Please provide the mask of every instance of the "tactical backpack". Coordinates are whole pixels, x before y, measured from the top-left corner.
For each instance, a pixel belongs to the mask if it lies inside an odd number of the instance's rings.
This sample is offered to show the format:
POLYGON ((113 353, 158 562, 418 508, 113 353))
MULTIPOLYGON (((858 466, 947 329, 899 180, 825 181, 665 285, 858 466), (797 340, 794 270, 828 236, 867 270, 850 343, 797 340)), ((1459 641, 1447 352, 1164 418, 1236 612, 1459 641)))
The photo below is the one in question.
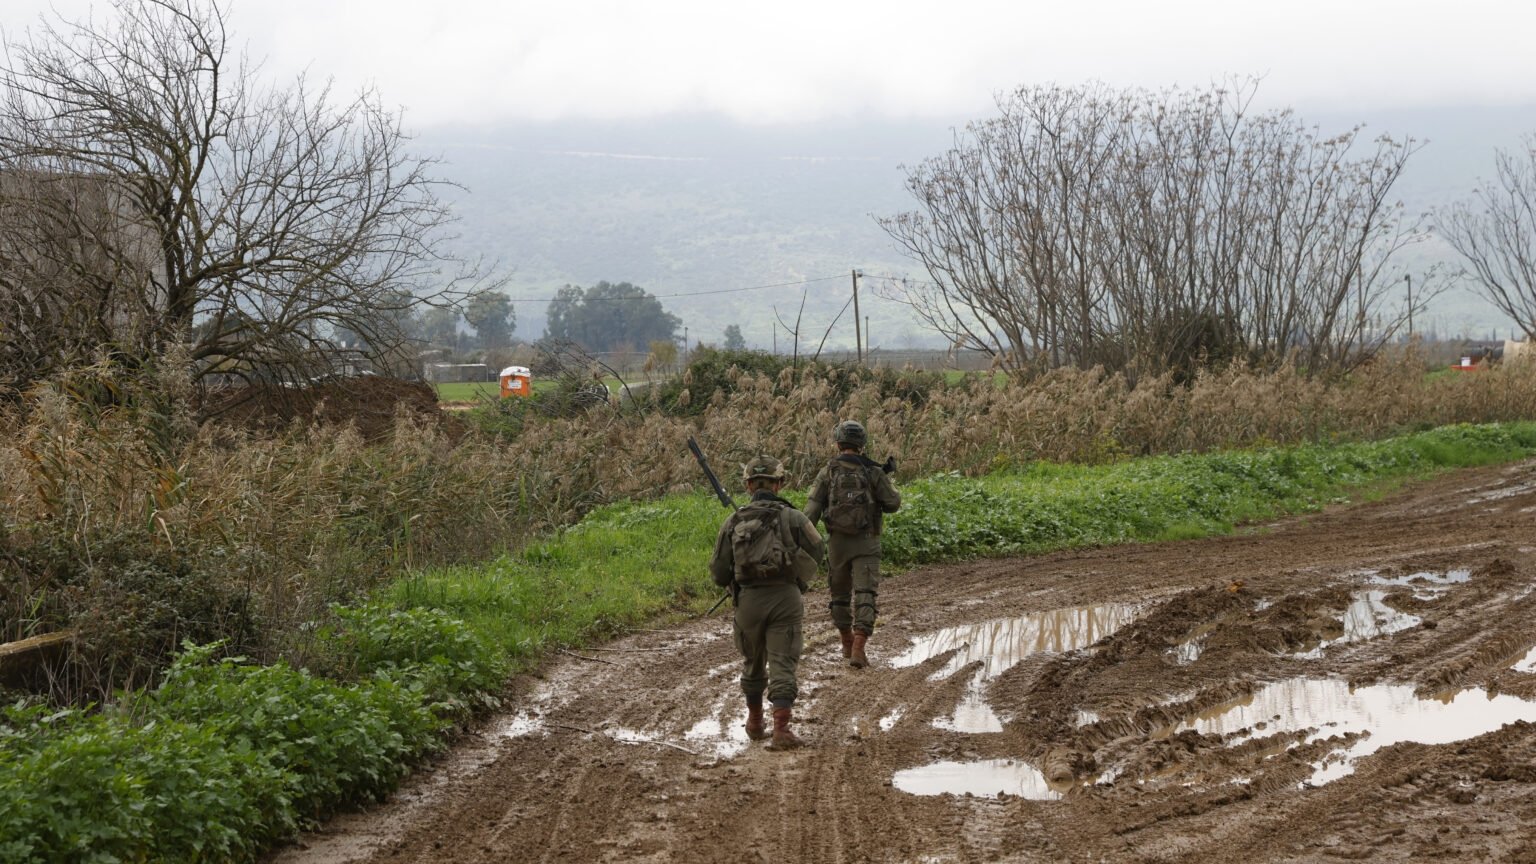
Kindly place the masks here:
POLYGON ((745 506, 737 513, 735 522, 731 529, 731 541, 735 580, 739 584, 756 584, 775 581, 794 581, 793 556, 795 547, 788 534, 788 528, 781 516, 787 505, 771 502, 755 502, 745 506))
POLYGON ((848 535, 863 535, 872 531, 874 503, 873 488, 867 472, 863 465, 839 458, 829 461, 827 481, 827 504, 822 518, 828 530, 833 533, 848 535))

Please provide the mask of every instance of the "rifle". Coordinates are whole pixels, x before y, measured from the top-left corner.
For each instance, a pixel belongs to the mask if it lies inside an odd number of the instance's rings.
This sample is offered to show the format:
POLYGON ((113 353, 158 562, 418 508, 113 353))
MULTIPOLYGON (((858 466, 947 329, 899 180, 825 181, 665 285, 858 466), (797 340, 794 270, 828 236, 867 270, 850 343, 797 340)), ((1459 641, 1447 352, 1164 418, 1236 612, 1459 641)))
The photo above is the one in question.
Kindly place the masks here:
MULTIPOLYGON (((716 476, 709 466, 707 460, 694 438, 690 435, 687 439, 687 445, 695 457, 714 491, 722 505, 733 512, 738 509, 733 500, 724 489, 716 476)), ((711 615, 725 600, 734 596, 732 592, 726 591, 705 614, 705 618, 711 615)))

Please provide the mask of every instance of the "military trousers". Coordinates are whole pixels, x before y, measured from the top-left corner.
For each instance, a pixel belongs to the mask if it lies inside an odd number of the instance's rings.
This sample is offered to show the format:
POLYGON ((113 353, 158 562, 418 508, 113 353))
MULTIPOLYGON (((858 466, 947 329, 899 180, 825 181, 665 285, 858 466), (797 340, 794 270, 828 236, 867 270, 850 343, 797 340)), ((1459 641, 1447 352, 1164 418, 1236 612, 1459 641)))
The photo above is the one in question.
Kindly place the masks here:
POLYGON ((796 673, 803 648, 804 603, 799 586, 790 583, 756 586, 742 586, 738 595, 733 628, 735 642, 743 658, 743 669, 740 681, 743 693, 749 700, 766 695, 768 701, 775 707, 791 707, 798 693, 796 673))
POLYGON ((828 543, 828 584, 831 597, 829 605, 833 623, 839 629, 855 629, 868 635, 873 633, 878 612, 877 600, 879 591, 881 550, 878 538, 870 537, 848 538, 833 534, 828 543))

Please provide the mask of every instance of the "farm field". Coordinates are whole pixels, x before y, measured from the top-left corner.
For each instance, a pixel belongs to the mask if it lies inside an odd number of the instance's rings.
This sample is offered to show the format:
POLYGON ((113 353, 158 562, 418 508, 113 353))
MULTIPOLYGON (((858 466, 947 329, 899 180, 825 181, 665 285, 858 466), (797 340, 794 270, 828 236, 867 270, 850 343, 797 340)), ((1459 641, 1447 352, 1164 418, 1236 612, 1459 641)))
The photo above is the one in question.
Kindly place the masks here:
POLYGON ((727 613, 657 626, 590 650, 560 654, 515 682, 505 710, 378 808, 337 819, 269 860, 286 864, 373 861, 1140 861, 1527 860, 1536 852, 1536 539, 1536 461, 1446 473, 1371 502, 1256 526, 1236 536, 1101 548, 919 568, 885 581, 869 670, 845 667, 825 615, 825 591, 807 594, 807 641, 796 727, 810 748, 774 754, 746 741, 727 613))

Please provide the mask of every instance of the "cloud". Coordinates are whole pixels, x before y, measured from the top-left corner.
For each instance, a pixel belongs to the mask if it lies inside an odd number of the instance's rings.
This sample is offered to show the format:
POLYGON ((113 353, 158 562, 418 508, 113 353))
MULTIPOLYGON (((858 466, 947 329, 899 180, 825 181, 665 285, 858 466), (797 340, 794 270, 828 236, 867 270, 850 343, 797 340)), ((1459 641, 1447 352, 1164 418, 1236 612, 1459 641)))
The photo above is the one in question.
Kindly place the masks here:
MULTIPOLYGON (((1381 0, 1266 2, 1143 0, 884 2, 785 0, 772 4, 725 3, 718 0, 581 0, 503 3, 490 0, 245 0, 234 5, 234 29, 272 73, 333 75, 345 89, 375 84, 388 102, 405 106, 412 124, 503 119, 631 118, 678 112, 718 112, 754 124, 856 115, 921 116, 987 113, 994 94, 1023 84, 1099 80, 1118 86, 1198 86, 1230 75, 1264 74, 1261 102, 1322 110, 1460 103, 1513 104, 1536 102, 1536 54, 1524 43, 1536 27, 1536 5, 1495 0, 1465 0, 1454 5, 1381 0)), ((48 5, 45 0, 12 0, 0 20, 11 33, 48 5)), ((65 15, 81 14, 89 0, 53 0, 65 15)))

